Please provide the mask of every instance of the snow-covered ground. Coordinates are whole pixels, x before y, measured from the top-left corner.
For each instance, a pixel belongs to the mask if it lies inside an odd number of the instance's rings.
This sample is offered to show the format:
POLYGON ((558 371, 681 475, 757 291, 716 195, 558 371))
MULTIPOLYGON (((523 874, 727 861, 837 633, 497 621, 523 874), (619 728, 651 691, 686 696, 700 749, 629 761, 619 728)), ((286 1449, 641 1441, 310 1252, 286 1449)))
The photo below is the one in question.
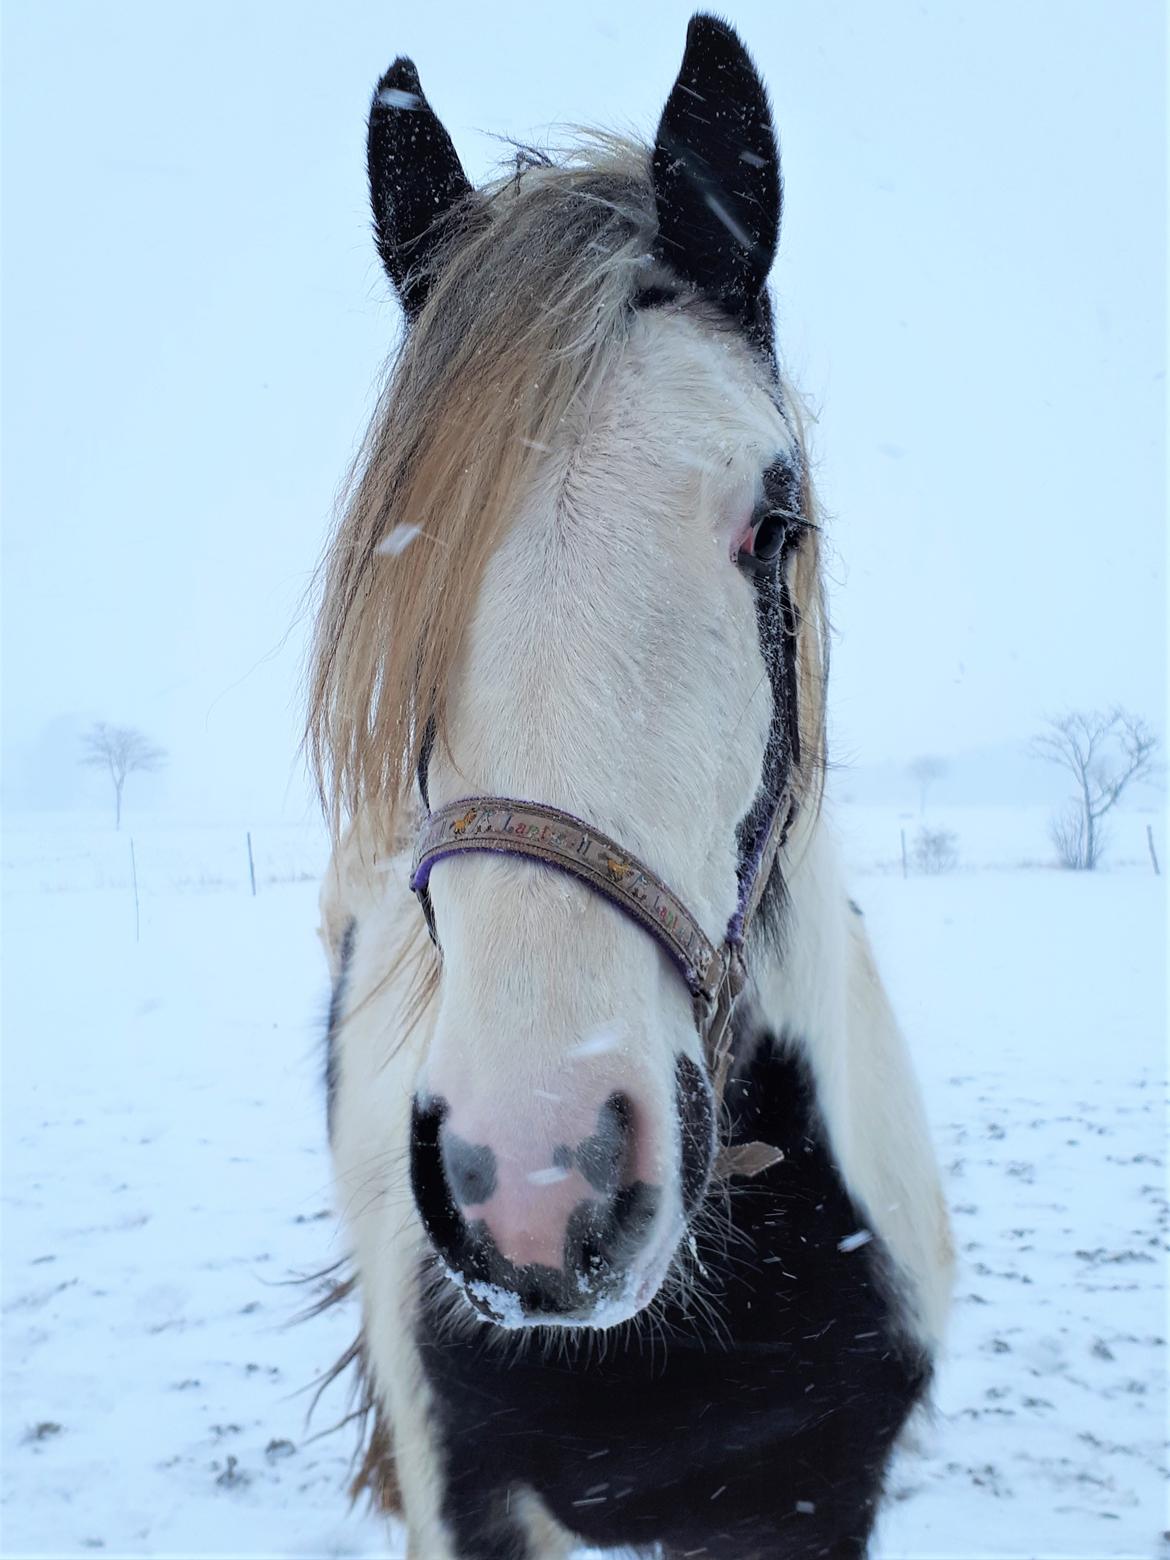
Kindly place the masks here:
MULTIPOLYGON (((332 1215, 319 1074, 325 978, 315 938, 315 881, 325 849, 315 828, 253 831, 257 894, 251 896, 244 830, 133 827, 141 916, 137 942, 128 834, 10 820, 3 847, 3 1302, 4 1316, 4 1554, 399 1555, 395 1538, 345 1504, 351 1429, 321 1434, 346 1412, 345 1392, 331 1388, 306 1427, 310 1385, 349 1341, 352 1315, 289 1324, 314 1291, 288 1282, 343 1255, 332 1215)), ((1153 1556, 1162 1528, 1167 1203, 1164 1175, 1165 897, 1145 854, 1145 818, 1133 813, 1119 823, 1113 869, 1088 877, 1020 865, 1047 858, 1042 818, 1023 809, 954 810, 929 822, 956 832, 960 866, 942 876, 900 876, 900 830, 911 846, 920 821, 890 809, 842 807, 836 817, 880 959, 917 1057, 948 1182, 962 1264, 950 1347, 933 1420, 922 1424, 896 1471, 881 1543, 882 1556, 1153 1556)))

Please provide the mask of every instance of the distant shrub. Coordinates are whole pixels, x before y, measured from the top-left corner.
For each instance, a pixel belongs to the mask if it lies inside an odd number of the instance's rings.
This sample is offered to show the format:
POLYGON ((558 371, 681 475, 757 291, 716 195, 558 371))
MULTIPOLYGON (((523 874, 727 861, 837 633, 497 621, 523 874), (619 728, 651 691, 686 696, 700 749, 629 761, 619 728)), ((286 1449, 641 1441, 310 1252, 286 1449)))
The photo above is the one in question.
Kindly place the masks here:
POLYGON ((948 872, 954 869, 958 862, 957 835, 952 831, 922 827, 913 840, 913 861, 916 870, 922 873, 935 874, 948 872))

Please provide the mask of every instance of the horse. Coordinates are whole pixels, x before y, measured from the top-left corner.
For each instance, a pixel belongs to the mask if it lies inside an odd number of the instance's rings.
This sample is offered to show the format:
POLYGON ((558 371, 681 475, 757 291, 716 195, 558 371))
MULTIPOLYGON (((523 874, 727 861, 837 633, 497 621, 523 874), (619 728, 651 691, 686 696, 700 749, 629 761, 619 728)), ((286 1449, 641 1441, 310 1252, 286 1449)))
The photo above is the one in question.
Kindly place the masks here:
POLYGON ((321 927, 333 984, 325 1066, 329 1140, 361 1321, 354 1349, 370 1417, 358 1487, 403 1518, 413 1560, 554 1560, 581 1544, 670 1557, 855 1557, 865 1553, 896 1441, 929 1390, 948 1310, 953 1245, 922 1103, 823 809, 827 659, 820 528, 799 398, 780 368, 767 280, 779 238, 783 186, 771 109, 760 74, 733 28, 697 13, 652 146, 597 132, 555 157, 521 146, 500 178, 474 189, 408 58, 398 58, 376 86, 367 130, 376 247, 405 314, 405 330, 323 560, 309 681, 308 744, 335 841, 321 893, 321 927))

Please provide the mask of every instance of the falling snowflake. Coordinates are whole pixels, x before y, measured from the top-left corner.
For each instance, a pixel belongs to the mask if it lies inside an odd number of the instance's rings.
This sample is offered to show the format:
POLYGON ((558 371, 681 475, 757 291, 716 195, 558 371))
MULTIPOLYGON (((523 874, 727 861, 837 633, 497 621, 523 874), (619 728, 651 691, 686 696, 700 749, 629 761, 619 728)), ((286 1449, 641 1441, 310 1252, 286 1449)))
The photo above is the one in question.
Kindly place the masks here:
POLYGON ((403 110, 416 110, 422 107, 422 101, 419 95, 401 89, 389 87, 381 90, 378 95, 378 101, 383 106, 403 110))
POLYGON ((616 1050, 619 1044, 620 1036, 617 1026, 605 1025, 591 1032, 578 1044, 569 1051, 569 1056, 577 1059, 601 1055, 616 1050))
POLYGON ((873 1237, 871 1232, 865 1229, 861 1229, 838 1242, 838 1250, 844 1253, 848 1253, 858 1249, 871 1241, 873 1237))
POLYGON ((376 545, 375 553, 386 556, 400 556, 421 533, 421 527, 413 524, 402 524, 395 527, 376 545))

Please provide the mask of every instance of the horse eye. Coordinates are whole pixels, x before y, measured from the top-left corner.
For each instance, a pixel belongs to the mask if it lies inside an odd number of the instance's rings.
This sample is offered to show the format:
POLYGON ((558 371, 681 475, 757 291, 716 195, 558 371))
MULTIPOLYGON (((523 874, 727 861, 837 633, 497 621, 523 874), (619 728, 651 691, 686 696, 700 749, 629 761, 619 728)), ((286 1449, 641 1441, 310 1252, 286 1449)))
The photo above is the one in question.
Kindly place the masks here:
POLYGON ((790 530, 790 517, 782 512, 770 511, 763 515, 753 532, 752 556, 760 563, 773 562, 779 555, 790 530))
POLYGON ((739 552, 738 562, 756 572, 770 572, 783 550, 786 542, 799 526, 799 519, 791 513, 782 509, 770 508, 761 513, 755 521, 745 544, 739 552))

